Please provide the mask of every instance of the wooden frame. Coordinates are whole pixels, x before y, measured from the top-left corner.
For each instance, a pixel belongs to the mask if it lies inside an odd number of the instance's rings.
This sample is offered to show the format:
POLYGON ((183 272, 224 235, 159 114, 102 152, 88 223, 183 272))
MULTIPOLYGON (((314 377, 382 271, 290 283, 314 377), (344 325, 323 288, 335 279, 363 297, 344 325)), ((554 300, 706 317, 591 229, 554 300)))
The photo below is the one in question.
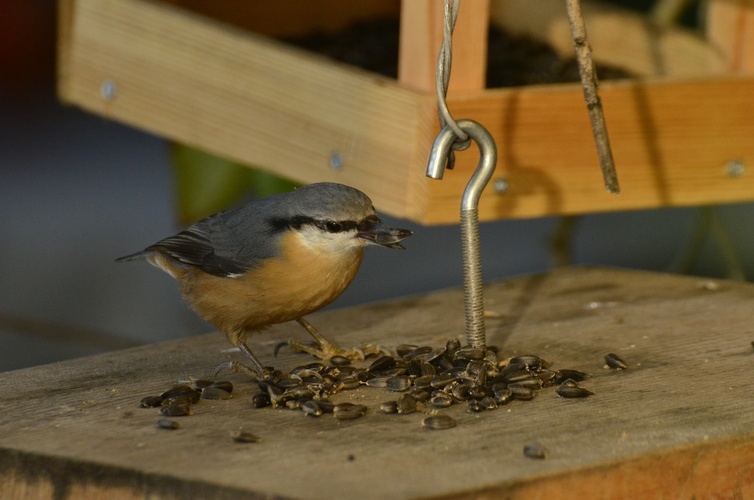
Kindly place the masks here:
MULTIPOLYGON (((457 222, 460 196, 478 160, 476 152, 459 153, 457 168, 440 182, 425 178, 424 171, 430 147, 438 130, 433 76, 442 12, 432 0, 410 0, 403 5, 400 76, 398 81, 339 64, 253 33, 246 26, 269 35, 316 26, 330 30, 356 19, 397 12, 398 2, 287 1, 255 10, 247 24, 242 14, 235 27, 220 21, 222 12, 202 12, 198 1, 110 0, 61 0, 59 95, 63 101, 133 126, 307 183, 324 180, 343 182, 368 192, 380 210, 431 225, 457 222), (280 13, 307 4, 339 12, 338 16, 311 16, 311 23, 290 25, 280 13), (333 170, 330 157, 338 152, 343 168, 333 170)), ((744 166, 754 164, 754 85, 751 34, 742 28, 754 26, 754 2, 712 1, 707 41, 676 31, 653 33, 639 17, 588 3, 584 10, 595 56, 617 64, 632 60, 632 69, 647 78, 602 83, 601 93, 622 191, 618 197, 605 193, 580 85, 574 84, 483 90, 485 40, 478 35, 488 19, 538 33, 566 51, 560 33, 565 11, 561 0, 544 0, 466 0, 454 39, 454 70, 447 102, 455 117, 476 119, 490 129, 501 151, 496 176, 505 178, 510 188, 501 194, 488 187, 479 206, 481 220, 745 201, 754 199, 754 176, 744 166), (729 36, 731 23, 738 27, 738 36, 729 36)))

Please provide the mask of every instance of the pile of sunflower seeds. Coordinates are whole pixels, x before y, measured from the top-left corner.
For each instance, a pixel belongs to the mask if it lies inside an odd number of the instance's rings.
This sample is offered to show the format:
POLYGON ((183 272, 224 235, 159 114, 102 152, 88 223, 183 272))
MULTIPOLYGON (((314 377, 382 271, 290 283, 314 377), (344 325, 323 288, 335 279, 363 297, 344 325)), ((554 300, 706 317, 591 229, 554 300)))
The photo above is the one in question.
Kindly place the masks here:
MULTIPOLYGON (((332 395, 366 386, 385 390, 397 397, 383 402, 379 410, 387 414, 410 414, 418 411, 432 413, 452 405, 466 405, 468 412, 476 413, 493 410, 514 400, 532 401, 542 389, 556 385, 556 393, 563 398, 584 398, 594 394, 579 384, 591 376, 587 373, 571 369, 551 370, 549 362, 535 355, 521 355, 498 361, 493 347, 487 350, 460 346, 458 339, 452 339, 440 348, 403 344, 396 347, 396 355, 381 355, 365 367, 358 367, 346 358, 335 356, 327 363, 315 362, 295 367, 288 374, 276 369, 269 369, 264 378, 256 380, 259 390, 250 400, 254 408, 275 407, 301 411, 305 416, 316 417, 329 413, 339 420, 357 419, 367 414, 368 408, 364 405, 346 402, 336 403, 330 400, 332 395)), ((162 416, 183 416, 192 414, 191 407, 201 399, 229 399, 234 388, 230 382, 197 380, 190 385, 180 384, 157 396, 149 396, 141 400, 141 407, 159 407, 162 416)), ((434 430, 452 428, 457 424, 450 416, 433 415, 423 420, 422 427, 434 430)), ((627 368, 626 363, 612 352, 605 357, 608 366, 618 370, 627 368)))
MULTIPOLYGON (((584 372, 568 369, 550 370, 550 363, 535 355, 517 356, 497 362, 493 350, 488 350, 463 347, 457 339, 452 339, 442 348, 402 344, 396 347, 396 356, 382 355, 365 367, 353 366, 348 359, 335 356, 328 364, 316 362, 296 367, 287 376, 278 370, 271 370, 264 379, 257 382, 261 391, 252 398, 253 407, 260 408, 268 406, 301 410, 305 415, 317 417, 329 412, 339 419, 359 418, 368 412, 366 406, 349 403, 332 403, 329 398, 336 393, 364 386, 384 389, 399 396, 381 403, 380 409, 383 413, 400 414, 437 410, 457 404, 465 404, 469 412, 476 413, 494 409, 515 400, 528 401, 534 399, 540 389, 558 385, 557 394, 565 398, 583 398, 594 394, 578 384, 590 376, 584 372)), ((429 429, 443 429, 452 427, 456 424, 444 417, 424 419, 423 426, 429 429)))

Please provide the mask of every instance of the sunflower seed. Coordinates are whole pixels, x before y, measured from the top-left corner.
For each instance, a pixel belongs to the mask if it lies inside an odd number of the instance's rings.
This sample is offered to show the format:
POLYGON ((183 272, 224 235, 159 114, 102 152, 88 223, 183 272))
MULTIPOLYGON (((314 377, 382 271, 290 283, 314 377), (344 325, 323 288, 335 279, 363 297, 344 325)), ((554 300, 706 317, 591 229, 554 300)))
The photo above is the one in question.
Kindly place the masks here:
POLYGON ((455 338, 448 340, 446 344, 446 352, 450 355, 452 356, 454 352, 461 348, 461 343, 459 339, 455 338))
POLYGON ((231 438, 234 442, 243 443, 256 443, 259 441, 259 437, 250 432, 242 430, 238 430, 240 431, 235 431, 231 432, 231 438))
POLYGON ((584 398, 594 394, 594 393, 582 387, 576 386, 560 385, 556 391, 558 395, 564 398, 584 398))
POLYGON ((188 416, 192 414, 191 406, 186 404, 182 404, 178 405, 174 405, 164 406, 160 409, 160 414, 167 416, 173 417, 184 416, 188 416))
POLYGON ((433 387, 431 385, 432 381, 435 377, 431 375, 427 375, 416 378, 413 382, 413 386, 418 389, 423 389, 433 387))
POLYGON ((487 396, 478 401, 485 409, 490 410, 497 408, 498 406, 497 402, 491 397, 487 396))
POLYGON ((486 354, 486 350, 481 348, 466 347, 458 350, 454 353, 453 358, 455 360, 461 359, 462 360, 481 360, 485 358, 486 354))
POLYGON ((165 419, 161 419, 157 421, 157 426, 162 429, 172 430, 176 430, 180 428, 180 424, 177 421, 165 419))
POLYGON ((556 371, 552 380, 552 384, 559 385, 567 379, 571 379, 577 382, 583 381, 591 376, 591 375, 582 371, 570 369, 562 369, 556 371))
POLYGON ((486 409, 484 405, 483 405, 477 400, 470 400, 468 403, 468 411, 474 413, 482 412, 486 409))
POLYGON ((139 406, 143 408, 160 407, 164 399, 160 396, 148 396, 141 399, 139 406))
POLYGON ((456 377, 450 373, 444 372, 439 374, 433 378, 430 384, 433 388, 441 388, 455 381, 456 377))
POLYGON ((333 415, 339 420, 350 420, 359 418, 363 416, 367 413, 367 408, 365 405, 346 403, 335 404, 333 415))
POLYGON ((407 390, 411 387, 411 380, 406 376, 397 376, 388 379, 385 384, 385 387, 392 391, 397 392, 403 392, 407 390))
POLYGON ((409 344, 400 344, 395 347, 396 353, 397 356, 401 358, 405 357, 405 353, 406 354, 412 351, 418 347, 417 345, 409 344))
POLYGON ((514 399, 528 401, 533 399, 536 393, 531 389, 520 385, 516 383, 508 384, 508 388, 513 395, 514 399))
POLYGON ((519 364, 523 364, 527 368, 532 371, 536 371, 540 369, 545 368, 548 363, 537 356, 533 355, 519 355, 521 356, 516 356, 510 359, 509 363, 519 364))
POLYGON ((332 356, 329 360, 330 364, 334 365, 335 366, 347 366, 352 364, 350 363, 352 363, 350 359, 344 356, 336 355, 337 356, 332 356))
POLYGON ((541 443, 537 442, 532 442, 524 445, 523 452, 526 457, 534 459, 546 459, 548 454, 547 450, 541 443))
POLYGON ((620 358, 617 354, 609 353, 604 358, 606 363, 608 367, 618 370, 624 370, 628 368, 628 366, 624 360, 620 358))
POLYGON ((403 358, 408 360, 413 358, 419 356, 425 355, 431 353, 434 349, 430 346, 420 346, 402 355, 403 358))
POLYGON ((397 401, 385 401, 380 404, 380 410, 384 413, 389 414, 393 414, 397 413, 397 401))
POLYGON ((514 399, 513 392, 505 387, 498 390, 493 390, 493 397, 495 401, 496 401, 498 405, 504 405, 508 403, 514 399))
POLYGON ((202 390, 203 388, 213 384, 214 382, 211 380, 202 379, 198 379, 193 381, 193 388, 196 390, 202 390))
POLYGON ((397 405, 396 409, 398 414, 407 414, 414 413, 416 410, 417 402, 415 398, 409 394, 403 394, 397 401, 397 405))
POLYGON ((443 430, 452 428, 456 426, 456 421, 452 417, 445 415, 436 415, 424 418, 422 422, 422 427, 427 429, 434 430, 443 430))
POLYGON ((380 371, 387 370, 394 368, 397 364, 396 359, 391 356, 384 355, 379 357, 374 361, 371 364, 367 369, 370 372, 380 371))
POLYGON ((164 400, 177 398, 181 397, 185 397, 191 400, 191 404, 196 404, 199 400, 200 396, 199 392, 187 385, 181 384, 173 387, 162 393, 161 396, 164 400))
POLYGON ((310 416, 319 417, 324 413, 316 401, 310 400, 301 404, 301 409, 305 415, 310 416))
POLYGON ((430 405, 436 408, 443 408, 451 406, 453 404, 454 400, 452 396, 442 391, 435 391, 435 392, 430 399, 430 405))
POLYGON ((379 388, 386 388, 387 386, 387 381, 388 381, 390 377, 377 377, 367 380, 366 384, 370 387, 379 388))
POLYGON ((208 386, 203 389, 201 393, 201 398, 207 400, 226 400, 231 398, 232 394, 225 390, 218 387, 212 386, 208 386))
POLYGON ((271 406, 271 401, 269 395, 264 393, 256 393, 252 398, 252 406, 255 408, 261 408, 271 406))

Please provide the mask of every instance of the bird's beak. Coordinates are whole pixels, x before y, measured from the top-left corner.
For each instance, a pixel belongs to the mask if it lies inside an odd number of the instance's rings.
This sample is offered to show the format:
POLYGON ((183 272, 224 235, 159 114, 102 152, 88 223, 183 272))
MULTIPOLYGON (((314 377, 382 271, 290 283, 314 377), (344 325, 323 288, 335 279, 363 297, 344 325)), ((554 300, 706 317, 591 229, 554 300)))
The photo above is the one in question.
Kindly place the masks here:
POLYGON ((411 236, 413 232, 409 230, 388 227, 378 220, 369 220, 366 227, 359 227, 358 237, 369 243, 395 249, 406 249, 399 242, 411 236))

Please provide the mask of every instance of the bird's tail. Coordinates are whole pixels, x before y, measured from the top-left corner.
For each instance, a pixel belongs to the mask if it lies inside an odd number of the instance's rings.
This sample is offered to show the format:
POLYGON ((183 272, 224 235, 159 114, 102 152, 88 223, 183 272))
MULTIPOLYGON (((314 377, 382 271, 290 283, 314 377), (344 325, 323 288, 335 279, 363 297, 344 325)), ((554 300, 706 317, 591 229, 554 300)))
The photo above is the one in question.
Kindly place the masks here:
POLYGON ((144 250, 139 252, 138 252, 115 259, 116 262, 125 262, 140 259, 146 258, 154 252, 144 250))

